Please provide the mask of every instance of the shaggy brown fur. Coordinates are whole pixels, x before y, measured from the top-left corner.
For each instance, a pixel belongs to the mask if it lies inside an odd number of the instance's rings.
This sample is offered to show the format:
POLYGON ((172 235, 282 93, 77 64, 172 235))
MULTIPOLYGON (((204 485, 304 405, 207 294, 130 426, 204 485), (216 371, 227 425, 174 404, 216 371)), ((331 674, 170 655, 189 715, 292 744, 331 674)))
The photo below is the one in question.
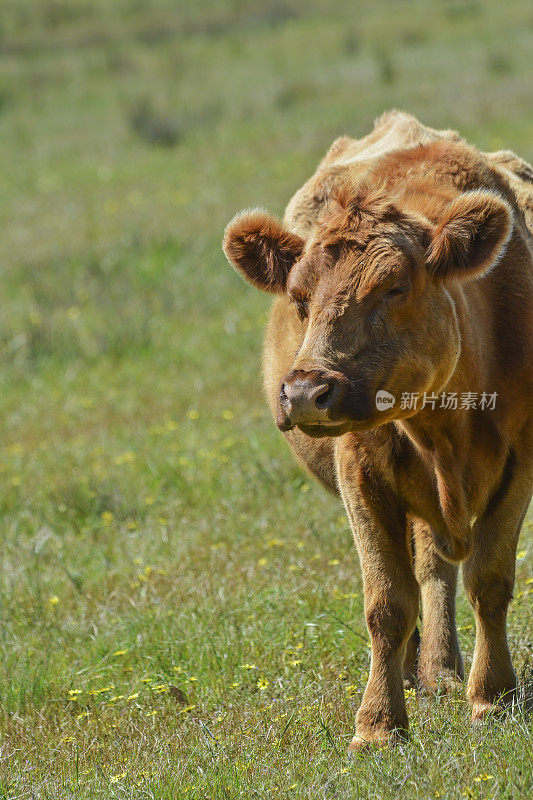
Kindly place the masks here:
POLYGON ((513 588, 516 544, 531 494, 533 452, 531 410, 533 240, 527 223, 533 197, 532 169, 511 153, 481 154, 452 132, 427 129, 410 116, 394 111, 377 122, 374 131, 363 140, 337 139, 315 174, 290 201, 283 226, 262 211, 239 214, 227 227, 223 249, 241 275, 261 289, 277 293, 264 346, 265 389, 272 411, 295 455, 327 488, 341 496, 348 513, 363 572, 366 621, 372 642, 371 671, 357 720, 352 749, 404 735, 408 726, 403 689, 403 676, 432 691, 455 684, 464 675, 455 624, 456 564, 463 562, 464 585, 476 615, 476 647, 467 690, 474 722, 484 718, 497 702, 512 700, 516 684, 506 638, 506 615, 513 588), (442 393, 483 397, 497 392, 495 407, 443 406, 442 393), (384 390, 397 398, 394 406, 376 409, 375 394, 384 390), (422 602, 422 632, 419 644, 415 625, 422 602), (410 406, 398 402, 405 393, 418 396, 410 406), (424 406, 423 395, 436 401, 424 406))

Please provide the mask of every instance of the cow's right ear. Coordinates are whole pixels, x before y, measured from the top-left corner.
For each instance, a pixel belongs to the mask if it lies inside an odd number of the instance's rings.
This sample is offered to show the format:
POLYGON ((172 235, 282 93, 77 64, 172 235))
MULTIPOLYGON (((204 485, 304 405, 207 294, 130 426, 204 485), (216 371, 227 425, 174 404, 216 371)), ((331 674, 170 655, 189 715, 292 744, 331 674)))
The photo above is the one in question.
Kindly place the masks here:
POLYGON ((304 242, 300 237, 285 230, 279 222, 262 210, 242 211, 231 220, 226 229, 223 242, 223 250, 230 263, 243 278, 261 290, 274 293, 281 293, 285 291, 289 273, 296 260, 303 254, 304 242))

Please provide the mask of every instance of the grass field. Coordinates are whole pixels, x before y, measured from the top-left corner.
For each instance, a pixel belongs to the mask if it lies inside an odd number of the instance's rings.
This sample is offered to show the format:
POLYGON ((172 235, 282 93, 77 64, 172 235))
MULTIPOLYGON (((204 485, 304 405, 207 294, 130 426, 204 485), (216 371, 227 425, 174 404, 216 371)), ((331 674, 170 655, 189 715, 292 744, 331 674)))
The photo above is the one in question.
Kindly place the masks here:
MULTIPOLYGON (((240 282, 219 249, 224 224, 241 207, 262 204, 279 214, 337 134, 363 135, 383 109, 404 107, 432 126, 455 128, 482 149, 510 148, 532 161, 533 8, 530 0, 340 1, 335 6, 316 0, 226 0, 198 3, 161 0, 3 0, 0 21, 0 287, 1 408, 0 798, 199 798, 524 798, 533 786, 530 731, 524 710, 473 732, 464 695, 433 700, 409 696, 412 741, 400 748, 349 759, 346 754, 369 663, 357 558, 341 506, 298 470, 269 418, 260 389, 259 352, 269 300, 240 282)), ((531 672, 531 515, 519 547, 516 590, 509 621, 511 647, 522 686, 531 672)), ((473 616, 462 593, 457 601, 460 636, 468 667, 473 649, 473 616)))

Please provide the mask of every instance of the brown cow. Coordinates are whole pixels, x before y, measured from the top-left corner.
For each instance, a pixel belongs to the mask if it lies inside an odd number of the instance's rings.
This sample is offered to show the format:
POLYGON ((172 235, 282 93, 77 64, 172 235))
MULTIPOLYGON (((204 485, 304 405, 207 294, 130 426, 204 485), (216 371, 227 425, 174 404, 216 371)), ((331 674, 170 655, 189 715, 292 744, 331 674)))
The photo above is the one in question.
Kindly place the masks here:
POLYGON ((532 169, 511 153, 484 154, 465 144, 454 132, 429 130, 408 115, 394 112, 384 116, 365 140, 337 139, 313 178, 290 200, 283 225, 260 209, 238 214, 227 227, 223 250, 237 271, 257 288, 276 294, 264 348, 265 389, 277 424, 300 461, 330 490, 342 496, 361 561, 366 620, 372 643, 370 676, 357 717, 357 730, 350 749, 399 738, 408 730, 403 678, 416 676, 419 686, 432 691, 454 684, 464 676, 455 623, 455 599, 458 562, 463 562, 464 585, 476 618, 476 643, 467 691, 474 721, 483 720, 499 701, 512 701, 517 685, 506 638, 506 613, 513 589, 516 547, 521 524, 531 497, 533 451, 531 413, 533 238, 527 226, 533 197, 532 169), (422 632, 418 646, 416 624, 421 600, 422 632))

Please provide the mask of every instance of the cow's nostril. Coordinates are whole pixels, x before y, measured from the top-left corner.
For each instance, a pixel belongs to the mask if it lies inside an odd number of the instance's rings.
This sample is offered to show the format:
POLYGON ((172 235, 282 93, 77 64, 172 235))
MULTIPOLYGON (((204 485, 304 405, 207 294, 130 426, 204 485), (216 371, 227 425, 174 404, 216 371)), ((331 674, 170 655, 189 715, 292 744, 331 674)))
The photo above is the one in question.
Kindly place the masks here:
POLYGON ((279 399, 280 402, 283 408, 288 409, 290 409, 291 404, 285 390, 285 383, 282 383, 280 390, 279 399))
POLYGON ((318 409, 323 410, 327 409, 331 407, 333 401, 334 391, 334 383, 329 383, 321 393, 315 397, 315 404, 318 409))

